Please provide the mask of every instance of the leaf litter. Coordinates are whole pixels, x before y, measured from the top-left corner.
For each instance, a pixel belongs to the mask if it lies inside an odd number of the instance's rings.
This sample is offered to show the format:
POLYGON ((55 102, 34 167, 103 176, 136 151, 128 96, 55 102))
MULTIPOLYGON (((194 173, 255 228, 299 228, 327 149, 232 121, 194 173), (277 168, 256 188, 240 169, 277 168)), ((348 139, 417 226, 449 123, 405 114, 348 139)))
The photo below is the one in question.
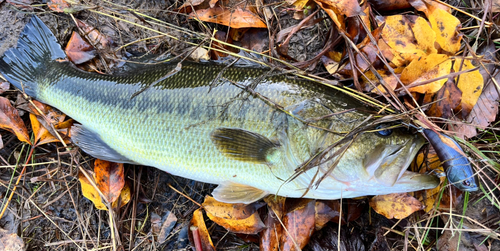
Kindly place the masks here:
MULTIPOLYGON (((351 19, 364 11, 365 15, 361 17, 364 27, 376 28, 367 32, 373 37, 359 35, 361 31, 352 32, 354 45, 358 46, 350 67, 346 68, 348 44, 321 48, 328 57, 327 63, 337 65, 327 72, 335 78, 350 78, 365 77, 374 85, 365 84, 363 91, 372 91, 375 86, 387 94, 393 91, 399 96, 411 94, 414 100, 426 100, 423 109, 430 122, 449 130, 455 125, 431 119, 438 116, 456 121, 461 118, 472 124, 478 123, 483 130, 488 130, 498 111, 498 82, 494 70, 482 75, 475 68, 479 65, 464 53, 457 55, 463 47, 462 22, 447 8, 442 8, 434 3, 410 1, 414 7, 426 15, 406 15, 379 16, 374 19, 368 17, 374 14, 368 6, 360 7, 356 1, 315 1, 316 5, 290 1, 305 18, 316 8, 321 8, 341 33, 349 29, 345 22, 354 23, 351 19), (477 116, 485 110, 489 111, 487 116, 477 116), (482 103, 484 108, 479 110, 477 103, 482 103), (452 73, 468 71, 458 75, 452 73), (380 76, 385 84, 379 83, 380 76)), ((322 226, 331 226, 331 222, 344 222, 341 205, 327 205, 321 201, 299 200, 290 208, 284 206, 288 200, 284 200, 281 207, 268 202, 269 208, 253 209, 247 212, 247 206, 234 209, 231 215, 244 213, 235 219, 227 216, 227 208, 235 205, 203 205, 207 216, 229 226, 234 221, 250 219, 251 225, 262 227, 261 249, 265 250, 271 247, 304 247, 315 231, 321 231, 322 226)), ((228 42, 227 38, 237 41, 239 36, 232 29, 243 35, 250 32, 246 28, 263 29, 276 22, 276 16, 266 16, 252 5, 235 7, 225 5, 223 1, 192 1, 183 5, 190 17, 206 22, 231 27, 230 32, 218 37, 220 41, 228 42)), ((379 212, 386 215, 410 206, 411 210, 397 218, 413 217, 412 211, 424 208, 431 218, 442 209, 452 209, 438 204, 460 204, 460 191, 446 199, 442 189, 447 186, 440 186, 436 190, 415 196, 420 202, 410 195, 394 195, 395 198, 378 200, 390 203, 399 203, 400 207, 390 207, 379 212)), ((99 72, 109 70, 119 59, 109 50, 111 41, 97 31, 102 27, 94 28, 77 20, 78 25, 92 45, 81 43, 68 48, 87 48, 68 50, 82 54, 79 60, 90 61, 95 51, 100 57, 113 60, 92 60, 95 66, 91 67, 99 72), (86 55, 85 50, 93 51, 86 55)), ((180 210, 173 213, 189 218, 193 215, 191 224, 186 225, 178 224, 176 228, 180 232, 189 233, 192 245, 199 250, 215 248, 212 238, 214 227, 206 228, 202 209, 184 208, 176 202, 174 208, 180 206, 190 213, 186 215, 180 210)), ((111 190, 113 184, 90 175, 96 185, 108 184, 99 193, 86 176, 80 176, 81 186, 92 192, 96 208, 101 199, 101 194, 113 201, 129 186, 127 182, 111 190)), ((34 135, 47 135, 35 137, 35 142, 54 143, 57 137, 53 137, 46 141, 52 134, 47 132, 71 127, 68 122, 64 128, 54 121, 47 122, 32 114, 32 128, 34 135)), ((437 163, 435 155, 422 155, 414 163, 424 173, 429 159, 437 163)), ((324 22, 324 15, 317 23, 300 30, 294 30, 289 34, 292 48, 294 37, 324 22)), ((144 212, 144 205, 135 201, 130 204, 122 201, 121 206, 144 212)), ((129 190, 129 199, 138 200, 146 194, 135 186, 135 190, 129 190)), ((142 47, 148 53, 155 51, 157 47, 153 42, 142 47)), ((469 138, 477 135, 476 129, 469 126, 466 134, 469 138)), ((419 246, 427 245, 427 240, 420 239, 412 244, 419 246)), ((62 0, 61 7, 53 6, 55 11, 64 11, 67 7, 62 0)), ((377 199, 373 198, 369 202, 374 209, 378 209, 377 199)), ((303 62, 303 57, 296 57, 292 49, 290 57, 303 62)), ((231 54, 231 46, 220 43, 231 54)), ((252 47, 256 42, 248 42, 244 48, 252 47)), ((319 61, 321 57, 312 57, 311 63, 319 61)), ((394 9, 412 8, 406 4, 394 9)), ((124 171, 119 171, 119 177, 124 180, 124 171)), ((104 168, 106 175, 110 175, 110 168, 104 168)), ((265 52, 265 46, 260 46, 260 52, 265 52)), ((353 204, 351 199, 342 203, 353 204)), ((23 136, 28 143, 30 136, 23 136)), ((223 237, 216 243, 224 243, 223 237)), ((429 170, 440 169, 438 165, 429 170)), ((461 129, 468 125, 459 124, 461 129)), ((306 69, 313 65, 308 62, 306 69)), ((446 242, 442 236, 440 243, 446 242)), ((271 5, 274 11, 280 10, 271 5)), ((273 55, 272 47, 268 54, 273 55)), ((198 197, 191 192, 191 197, 198 197)))

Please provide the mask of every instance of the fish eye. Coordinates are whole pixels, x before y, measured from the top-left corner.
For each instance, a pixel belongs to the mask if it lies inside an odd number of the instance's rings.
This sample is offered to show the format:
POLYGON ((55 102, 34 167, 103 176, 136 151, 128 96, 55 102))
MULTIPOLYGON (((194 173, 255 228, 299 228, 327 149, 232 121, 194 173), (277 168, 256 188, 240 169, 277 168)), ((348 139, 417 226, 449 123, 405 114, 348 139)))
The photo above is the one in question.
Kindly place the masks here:
POLYGON ((383 125, 377 125, 376 129, 377 129, 376 133, 380 136, 382 136, 386 137, 391 135, 393 131, 392 129, 383 129, 387 127, 383 125))
POLYGON ((465 186, 470 186, 471 185, 469 181, 467 180, 465 180, 461 183, 465 186))

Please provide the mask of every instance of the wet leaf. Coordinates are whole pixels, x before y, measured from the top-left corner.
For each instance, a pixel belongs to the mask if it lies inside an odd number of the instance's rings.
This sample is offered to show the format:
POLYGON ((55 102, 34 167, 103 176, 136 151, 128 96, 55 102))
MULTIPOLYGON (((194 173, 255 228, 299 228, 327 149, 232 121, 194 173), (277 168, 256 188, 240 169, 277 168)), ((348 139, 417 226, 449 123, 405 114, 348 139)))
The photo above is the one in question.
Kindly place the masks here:
MULTIPOLYGON (((281 219, 269 208, 267 216, 264 222, 265 226, 264 230, 260 232, 260 237, 259 244, 260 250, 265 251, 278 251, 280 246, 280 238, 283 233, 283 228, 281 224, 281 219)), ((284 197, 279 197, 282 198, 284 197)))
POLYGON ((307 199, 301 199, 298 206, 291 211, 286 214, 283 218, 283 222, 285 229, 287 229, 286 233, 282 234, 281 239, 281 246, 283 250, 299 250, 303 249, 308 242, 311 236, 314 231, 315 225, 315 209, 316 201, 307 199))
POLYGON ((435 102, 428 111, 428 115, 436 117, 440 117, 448 119, 454 116, 453 110, 458 106, 459 106, 462 98, 462 93, 460 90, 452 80, 448 79, 448 80, 438 92, 435 96, 435 102))
POLYGON ((209 218, 217 224, 223 227, 229 231, 236 233, 249 234, 256 234, 263 230, 265 226, 260 217, 258 212, 253 213, 252 215, 244 219, 226 219, 217 217, 213 215, 207 211, 206 213, 209 218))
POLYGON ((104 160, 96 159, 94 163, 94 168, 96 183, 97 186, 106 198, 105 199, 111 203, 115 202, 119 197, 125 184, 123 163, 119 163, 109 162, 104 160))
POLYGON ((316 201, 315 206, 315 231, 319 231, 320 230, 331 220, 335 221, 334 218, 337 218, 337 223, 339 222, 337 217, 340 217, 340 203, 337 199, 336 201, 316 201))
POLYGON ((233 204, 220 202, 216 200, 210 196, 206 196, 205 200, 202 204, 207 213, 209 213, 213 216, 224 219, 231 220, 238 220, 245 219, 252 216, 257 210, 265 204, 259 202, 248 204, 243 204, 239 203, 233 204))
POLYGON ((202 209, 201 208, 194 211, 193 216, 190 223, 190 233, 189 235, 192 246, 196 247, 196 250, 201 250, 206 251, 215 250, 215 249, 204 220, 203 215, 202 209))
POLYGON ((462 37, 463 36, 460 32, 461 26, 462 28, 460 21, 450 13, 442 9, 432 6, 428 7, 427 17, 430 23, 432 28, 436 34, 436 41, 440 46, 443 51, 448 53, 452 55, 456 54, 460 49, 462 37))
MULTIPOLYGON (((452 62, 447 55, 441 54, 430 54, 432 55, 425 56, 413 61, 405 68, 401 74, 401 80, 403 84, 408 85, 415 85, 421 82, 440 77, 444 76, 449 74, 451 70, 452 62)), ((409 89, 411 92, 426 93, 434 93, 438 91, 444 84, 447 80, 447 77, 427 84, 413 87, 409 89)))
POLYGON ((66 47, 65 51, 68 57, 73 63, 77 64, 81 64, 88 61, 92 59, 96 56, 96 52, 93 46, 88 43, 84 40, 81 37, 78 33, 74 32, 73 33, 66 47))
POLYGON ((52 10, 56 12, 66 12, 69 8, 70 10, 70 6, 66 1, 62 0, 52 0, 48 2, 47 1, 47 6, 52 10))
MULTIPOLYGON (((484 81, 482 76, 478 70, 474 71, 461 74, 456 78, 457 83, 457 87, 462 91, 461 107, 462 117, 466 118, 476 104, 483 90, 484 81)), ((453 67, 455 72, 467 70, 475 68, 472 64, 470 60, 456 60, 453 67)))
POLYGON ((407 193, 402 193, 399 194, 378 195, 370 199, 370 206, 378 213, 384 216, 389 219, 403 219, 415 212, 423 209, 423 205, 415 198, 407 193))
POLYGON ((9 100, 3 97, 0 97, 0 128, 7 130, 15 134, 19 140, 27 143, 31 144, 28 132, 26 127, 23 121, 20 117, 18 111, 11 105, 9 100))
POLYGON ((220 7, 213 8, 205 9, 201 10, 197 10, 188 15, 192 18, 198 18, 202 21, 216 23, 228 26, 234 28, 267 28, 266 24, 262 21, 258 15, 246 9, 242 9, 238 7, 232 9, 228 9, 220 7))

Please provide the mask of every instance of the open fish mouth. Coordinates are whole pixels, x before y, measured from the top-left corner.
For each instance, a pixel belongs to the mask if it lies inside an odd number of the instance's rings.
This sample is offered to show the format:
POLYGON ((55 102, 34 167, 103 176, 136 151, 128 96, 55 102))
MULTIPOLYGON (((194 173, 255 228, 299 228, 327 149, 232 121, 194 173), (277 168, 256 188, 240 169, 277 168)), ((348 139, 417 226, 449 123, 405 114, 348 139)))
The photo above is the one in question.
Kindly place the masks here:
POLYGON ((422 147, 425 142, 423 138, 416 134, 414 137, 401 144, 393 145, 380 145, 371 153, 366 156, 364 163, 366 169, 370 176, 374 177, 378 182, 387 186, 393 186, 403 175, 421 147, 422 147))

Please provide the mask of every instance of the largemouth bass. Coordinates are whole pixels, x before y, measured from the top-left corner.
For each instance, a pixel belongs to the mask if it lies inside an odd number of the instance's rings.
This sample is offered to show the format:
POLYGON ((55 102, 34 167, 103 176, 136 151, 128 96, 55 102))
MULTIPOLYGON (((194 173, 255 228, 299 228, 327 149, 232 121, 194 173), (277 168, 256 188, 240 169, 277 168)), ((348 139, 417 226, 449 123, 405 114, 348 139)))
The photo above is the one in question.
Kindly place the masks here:
POLYGON ((71 140, 90 156, 110 161, 152 166, 176 175, 195 180, 219 185, 212 193, 218 201, 233 203, 250 203, 270 194, 291 197, 301 197, 321 199, 333 199, 413 191, 437 187, 439 182, 436 177, 407 171, 408 166, 423 143, 422 138, 390 129, 357 133, 344 143, 331 148, 371 115, 363 105, 347 95, 313 82, 289 78, 283 75, 269 74, 269 70, 261 68, 229 67, 218 64, 182 62, 182 70, 176 70, 177 63, 168 63, 136 69, 132 72, 115 75, 105 75, 81 71, 69 62, 53 34, 38 17, 33 17, 22 32, 16 48, 9 49, 0 60, 0 72, 8 81, 31 97, 57 108, 80 123, 71 129, 71 140), (315 165, 304 168, 309 162, 315 165), (298 176, 297 169, 303 170, 298 176))

